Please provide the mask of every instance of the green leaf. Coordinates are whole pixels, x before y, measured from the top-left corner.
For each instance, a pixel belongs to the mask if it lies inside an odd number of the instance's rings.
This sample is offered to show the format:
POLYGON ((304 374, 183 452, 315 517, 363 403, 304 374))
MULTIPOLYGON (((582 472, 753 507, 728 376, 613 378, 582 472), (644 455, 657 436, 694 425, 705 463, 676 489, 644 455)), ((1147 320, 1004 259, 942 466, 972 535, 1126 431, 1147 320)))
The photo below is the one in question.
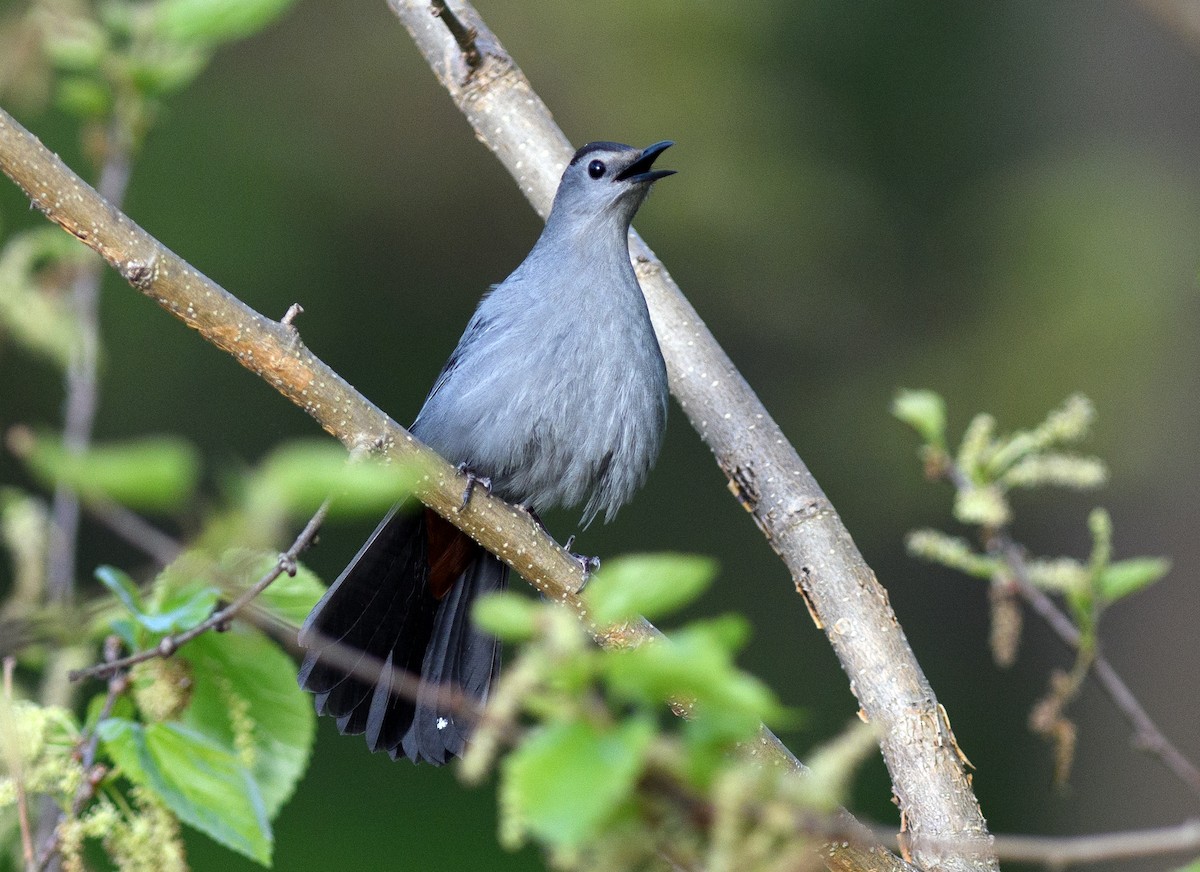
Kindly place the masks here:
POLYGON ((173 46, 170 51, 134 55, 126 59, 125 72, 128 79, 143 96, 152 98, 178 91, 192 82, 209 62, 210 56, 206 50, 192 46, 173 46))
POLYGON ((538 619, 542 606, 526 597, 513 593, 499 593, 487 595, 478 600, 472 607, 472 617, 476 625, 488 633, 506 642, 518 642, 527 641, 535 635, 538 619))
POLYGON ((711 621, 695 622, 665 638, 629 650, 612 652, 602 660, 612 691, 619 696, 646 705, 656 706, 668 701, 687 701, 693 703, 696 722, 711 733, 733 742, 749 738, 757 729, 760 722, 778 720, 784 711, 770 690, 754 677, 737 669, 732 660, 732 651, 745 640, 744 620, 739 616, 729 616, 711 621))
POLYGON ((81 72, 99 72, 111 48, 106 30, 97 23, 84 15, 74 16, 63 14, 67 10, 59 10, 55 17, 54 26, 44 28, 42 44, 47 56, 60 71, 81 72))
POLYGON ((174 723, 143 724, 120 718, 110 718, 99 724, 97 730, 106 751, 129 780, 152 791, 182 820, 224 845, 265 866, 270 866, 273 838, 258 786, 235 756, 203 735, 174 723))
POLYGON ((153 614, 143 615, 140 619, 140 623, 152 632, 162 634, 175 633, 189 629, 201 623, 211 616, 220 597, 218 589, 208 586, 201 587, 197 586, 190 589, 174 592, 166 596, 153 614))
POLYGON ((65 300, 42 291, 42 273, 76 266, 92 254, 74 239, 54 227, 46 227, 15 234, 0 251, 0 323, 6 335, 22 347, 47 359, 64 369, 69 365, 82 339, 78 319, 65 300))
POLYGON ((601 626, 630 620, 640 615, 653 619, 676 610, 697 598, 716 576, 716 562, 707 557, 678 554, 648 554, 622 557, 607 561, 585 589, 583 597, 593 619, 601 626))
POLYGON ((1097 579, 1098 593, 1108 601, 1115 601, 1141 590, 1158 581, 1168 573, 1171 567, 1170 561, 1162 558, 1141 557, 1115 562, 1106 566, 1097 579))
POLYGON ((96 568, 94 574, 96 578, 100 582, 113 593, 126 609, 135 615, 143 615, 143 608, 140 592, 135 582, 123 571, 111 566, 103 565, 96 568))
POLYGON ((315 715, 310 697, 297 686, 294 662, 271 641, 256 631, 236 626, 226 633, 203 635, 192 642, 182 652, 191 663, 193 683, 191 704, 183 714, 183 722, 233 755, 250 771, 260 793, 267 818, 273 819, 294 790, 307 766, 315 734, 315 715))
POLYGON ((162 0, 156 5, 155 30, 162 36, 181 43, 215 44, 245 38, 264 28, 281 15, 293 4, 294 0, 162 0))
POLYGON ((368 458, 359 462, 349 463, 345 450, 338 444, 330 441, 303 440, 289 443, 274 450, 265 460, 253 483, 251 503, 262 500, 282 507, 292 516, 308 516, 332 493, 337 497, 330 506, 330 516, 350 517, 378 516, 411 492, 419 474, 416 466, 368 458))
POLYGON ((614 729, 606 729, 584 722, 556 723, 542 730, 518 747, 504 762, 502 791, 506 808, 531 833, 550 844, 567 847, 577 846, 593 836, 630 796, 643 766, 643 758, 654 734, 654 724, 649 718, 632 720, 614 729))
POLYGON ((56 105, 65 112, 87 120, 101 118, 112 109, 112 93, 107 85, 93 78, 84 76, 62 77, 57 83, 55 99, 56 105))
POLYGON ((935 392, 928 390, 917 390, 901 389, 893 400, 892 411, 894 416, 914 429, 925 444, 940 448, 945 448, 946 409, 944 399, 935 392))
POLYGON ((137 586, 127 574, 111 566, 101 566, 96 569, 95 575, 117 598, 141 626, 151 633, 163 635, 189 629, 210 617, 220 593, 213 587, 193 585, 173 588, 164 593, 162 579, 169 577, 170 567, 156 579, 156 600, 150 607, 144 604, 137 586))
MULTIPOLYGON (((255 600, 256 604, 272 614, 292 624, 302 624, 327 588, 316 575, 301 563, 297 562, 295 576, 282 574, 255 600)), ((228 595, 235 595, 248 588, 277 566, 279 553, 242 548, 232 548, 222 553, 219 563, 222 574, 237 585, 237 590, 230 591, 228 595)))
POLYGON ((86 498, 106 498, 134 508, 156 510, 172 508, 187 498, 193 491, 198 474, 199 465, 195 450, 188 442, 170 437, 148 438, 93 447, 82 454, 70 453, 55 436, 28 434, 28 439, 21 444, 20 454, 34 473, 47 487, 65 483, 86 498))

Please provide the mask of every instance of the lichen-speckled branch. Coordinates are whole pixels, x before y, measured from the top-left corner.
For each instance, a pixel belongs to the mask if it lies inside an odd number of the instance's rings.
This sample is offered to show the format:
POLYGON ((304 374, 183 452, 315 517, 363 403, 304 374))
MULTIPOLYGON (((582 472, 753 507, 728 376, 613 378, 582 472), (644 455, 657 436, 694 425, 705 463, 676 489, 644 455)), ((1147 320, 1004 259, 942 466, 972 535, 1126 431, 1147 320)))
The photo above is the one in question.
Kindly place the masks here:
MULTIPOLYGON (((672 393, 714 454, 736 494, 790 570, 797 589, 834 648, 866 717, 880 728, 881 747, 905 821, 912 854, 918 865, 945 870, 996 869, 995 861, 978 847, 990 837, 944 709, 939 705, 878 582, 830 502, 784 435, 646 244, 633 233, 631 250, 668 367, 672 393)), ((547 214, 559 174, 572 153, 571 145, 510 55, 467 2, 453 3, 455 20, 474 33, 474 55, 465 58, 455 38, 423 0, 388 0, 436 75, 483 142, 501 160, 540 215, 547 214)))

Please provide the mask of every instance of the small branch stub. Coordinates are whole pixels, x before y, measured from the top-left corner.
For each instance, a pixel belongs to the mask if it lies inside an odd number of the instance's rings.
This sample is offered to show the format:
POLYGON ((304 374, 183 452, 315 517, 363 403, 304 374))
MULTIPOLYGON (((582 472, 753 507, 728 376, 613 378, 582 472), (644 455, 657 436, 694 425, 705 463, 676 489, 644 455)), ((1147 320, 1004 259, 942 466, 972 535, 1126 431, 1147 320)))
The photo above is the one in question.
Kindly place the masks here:
POLYGON ((304 312, 303 307, 298 303, 291 304, 282 318, 280 323, 285 326, 294 328, 294 319, 304 312))

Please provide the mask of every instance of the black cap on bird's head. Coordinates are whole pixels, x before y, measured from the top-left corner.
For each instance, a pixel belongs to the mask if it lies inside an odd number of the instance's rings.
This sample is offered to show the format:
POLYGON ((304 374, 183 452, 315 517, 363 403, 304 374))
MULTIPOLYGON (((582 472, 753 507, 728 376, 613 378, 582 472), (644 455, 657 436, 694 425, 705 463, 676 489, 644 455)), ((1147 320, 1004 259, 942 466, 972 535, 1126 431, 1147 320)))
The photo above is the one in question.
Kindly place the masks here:
POLYGON ((641 149, 614 142, 599 141, 586 144, 576 152, 563 174, 552 212, 571 213, 580 218, 588 214, 599 216, 615 208, 630 221, 647 194, 653 182, 672 174, 675 170, 653 169, 654 162, 673 142, 661 141, 641 149))
POLYGON ((675 173, 675 170, 650 170, 659 155, 675 143, 671 141, 661 141, 640 150, 620 143, 600 141, 587 144, 578 150, 570 162, 570 167, 585 163, 588 176, 596 181, 607 176, 610 180, 640 183, 650 183, 675 173))

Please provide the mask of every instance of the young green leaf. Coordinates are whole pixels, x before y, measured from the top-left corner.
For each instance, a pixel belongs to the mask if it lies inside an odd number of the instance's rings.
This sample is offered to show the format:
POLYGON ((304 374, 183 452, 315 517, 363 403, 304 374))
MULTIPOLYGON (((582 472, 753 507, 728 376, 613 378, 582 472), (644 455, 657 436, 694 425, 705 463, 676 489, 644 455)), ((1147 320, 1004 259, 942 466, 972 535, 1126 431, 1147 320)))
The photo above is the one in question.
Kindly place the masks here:
POLYGON ((142 724, 121 718, 110 718, 98 724, 97 731, 106 752, 129 780, 153 792, 183 821, 230 848, 265 866, 270 866, 273 840, 262 797, 254 780, 233 754, 199 733, 175 723, 142 724))
POLYGON ((925 444, 938 448, 945 449, 945 438, 946 418, 945 403, 941 395, 929 390, 919 390, 901 389, 893 400, 892 411, 894 416, 914 429, 925 444))
POLYGON ((702 556, 665 553, 622 557, 607 561, 585 589, 583 597, 593 619, 602 626, 630 620, 639 615, 653 619, 676 610, 697 598, 715 577, 717 568, 715 561, 702 556))
POLYGON ((663 639, 644 644, 634 649, 609 653, 602 661, 612 690, 618 696, 642 704, 657 706, 665 702, 685 700, 694 705, 697 720, 707 719, 707 728, 732 741, 749 738, 761 722, 777 720, 783 711, 772 692, 754 677, 737 669, 732 660, 733 649, 745 639, 744 619, 739 616, 728 616, 710 621, 695 622, 663 639))
POLYGON ((214 588, 197 586, 185 591, 181 591, 164 598, 154 613, 141 615, 138 621, 151 633, 168 634, 180 632, 191 628, 207 619, 213 612, 219 597, 219 592, 214 588))
POLYGON ((219 591, 212 587, 192 583, 185 586, 165 587, 163 581, 172 570, 166 569, 155 582, 155 594, 150 604, 144 603, 137 585, 123 571, 110 566, 96 568, 95 575, 118 599, 140 626, 151 633, 163 635, 189 629, 209 617, 219 597, 219 591))
POLYGON ((48 359, 61 368, 69 366, 80 341, 81 333, 77 316, 63 300, 42 291, 40 278, 43 271, 73 267, 91 254, 75 240, 54 227, 43 227, 14 234, 0 251, 0 323, 6 336, 25 349, 48 359))
POLYGON ((508 812, 516 817, 522 827, 546 842, 563 847, 577 846, 595 834, 630 796, 643 766, 643 756, 653 737, 655 724, 648 719, 634 719, 614 729, 605 729, 586 722, 555 723, 542 730, 518 747, 503 763, 501 792, 508 812))
POLYGON ((538 616, 544 606, 516 593, 498 593, 485 596, 475 603, 472 610, 472 618, 479 627, 494 636, 506 642, 520 642, 529 640, 535 634, 538 616))
POLYGON ((28 435, 28 440, 22 443, 20 453, 32 472, 48 487, 64 482, 86 498, 105 498, 135 508, 161 511, 177 505, 191 494, 197 480, 199 465, 195 449, 189 443, 170 437, 147 438, 96 446, 81 454, 68 452, 57 438, 46 435, 28 435))
POLYGON ((294 0, 160 0, 155 7, 155 30, 168 39, 186 44, 205 44, 212 45, 248 37, 264 28, 281 15, 293 4, 294 0))
POLYGON ((126 609, 135 615, 141 616, 144 612, 140 591, 135 583, 124 571, 111 566, 103 565, 96 568, 94 572, 96 579, 112 592, 126 609))
POLYGON ((332 516, 355 517, 380 515, 411 491, 419 473, 414 466, 369 458, 353 463, 349 462, 344 449, 332 441, 301 440, 278 447, 265 459, 253 485, 255 498, 266 499, 283 506, 294 516, 309 515, 330 494, 337 496, 329 508, 332 516))
POLYGON ((1162 558, 1141 557, 1111 563, 1104 568, 1097 579, 1098 592, 1105 600, 1112 602, 1141 590, 1158 581, 1167 574, 1171 566, 1170 561, 1162 558))

